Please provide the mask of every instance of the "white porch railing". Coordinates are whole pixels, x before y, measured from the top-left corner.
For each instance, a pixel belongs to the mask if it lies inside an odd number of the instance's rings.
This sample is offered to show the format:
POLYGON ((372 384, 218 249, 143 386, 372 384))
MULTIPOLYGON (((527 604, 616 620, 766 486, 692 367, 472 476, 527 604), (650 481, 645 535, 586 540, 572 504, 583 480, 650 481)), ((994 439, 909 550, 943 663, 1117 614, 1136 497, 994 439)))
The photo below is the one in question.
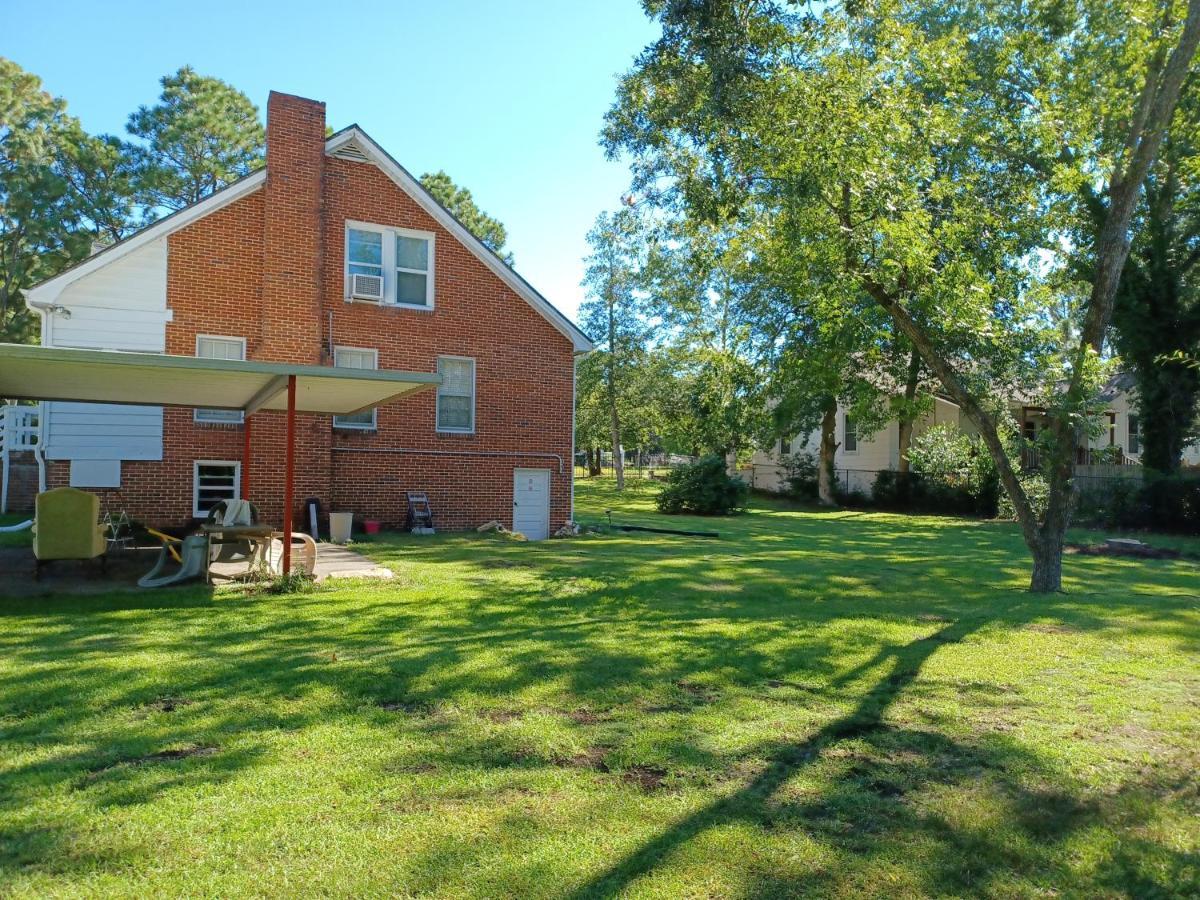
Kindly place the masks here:
POLYGON ((10 469, 10 454, 14 452, 32 451, 39 466, 39 488, 44 489, 45 474, 43 461, 39 452, 38 442, 41 406, 6 404, 0 406, 0 465, 3 469, 0 473, 0 512, 7 512, 10 469))

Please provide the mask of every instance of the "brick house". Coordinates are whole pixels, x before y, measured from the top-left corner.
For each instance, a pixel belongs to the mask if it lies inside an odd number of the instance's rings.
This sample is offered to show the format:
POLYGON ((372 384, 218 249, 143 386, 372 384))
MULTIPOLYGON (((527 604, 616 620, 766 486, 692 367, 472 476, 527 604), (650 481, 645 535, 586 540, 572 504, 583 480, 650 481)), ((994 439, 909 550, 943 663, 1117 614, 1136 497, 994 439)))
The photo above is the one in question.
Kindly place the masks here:
MULTIPOLYGON (((394 527, 404 523, 406 490, 428 492, 440 529, 467 528, 495 518, 539 538, 572 518, 574 362, 592 346, 588 338, 436 202, 417 181, 355 125, 326 138, 324 103, 272 92, 268 102, 266 167, 115 245, 28 292, 27 303, 41 314, 43 345, 439 373, 442 385, 352 417, 300 416, 297 421, 296 498, 318 497, 324 510, 347 510, 394 527)), ((177 524, 202 513, 218 498, 238 496, 243 447, 241 414, 229 411, 54 402, 44 404, 42 444, 51 487, 69 483, 101 493, 105 505, 152 524, 177 524)), ((281 519, 283 416, 260 412, 252 428, 251 497, 268 521, 281 519)))

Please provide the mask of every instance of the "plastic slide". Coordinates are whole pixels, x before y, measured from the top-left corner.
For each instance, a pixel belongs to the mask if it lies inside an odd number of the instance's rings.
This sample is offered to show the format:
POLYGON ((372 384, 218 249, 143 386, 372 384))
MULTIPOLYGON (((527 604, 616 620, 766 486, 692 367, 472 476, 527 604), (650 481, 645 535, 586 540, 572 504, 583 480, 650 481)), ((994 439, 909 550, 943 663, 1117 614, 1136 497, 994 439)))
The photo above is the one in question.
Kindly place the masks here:
POLYGON ((139 586, 145 588, 154 588, 172 585, 203 576, 207 570, 208 556, 208 538, 203 535, 193 535, 183 539, 180 549, 180 564, 178 570, 170 574, 161 574, 173 549, 171 544, 165 543, 153 568, 137 582, 139 586))

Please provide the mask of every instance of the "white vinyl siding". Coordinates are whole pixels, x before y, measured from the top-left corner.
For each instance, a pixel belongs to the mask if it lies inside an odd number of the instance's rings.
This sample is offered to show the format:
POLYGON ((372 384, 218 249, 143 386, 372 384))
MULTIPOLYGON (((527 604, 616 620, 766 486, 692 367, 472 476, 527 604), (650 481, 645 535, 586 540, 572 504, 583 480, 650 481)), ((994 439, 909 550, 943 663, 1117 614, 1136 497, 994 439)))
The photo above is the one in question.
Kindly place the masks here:
POLYGON ((165 325, 172 318, 166 302, 167 256, 166 240, 160 240, 145 246, 97 270, 66 286, 55 300, 66 312, 48 315, 42 343, 47 346, 165 353, 165 325))
MULTIPOLYGON (((165 327, 171 316, 166 304, 167 246, 165 239, 152 242, 66 285, 53 301, 62 311, 45 316, 41 340, 44 346, 165 353, 165 327)), ((161 407, 87 403, 49 402, 43 403, 45 458, 64 460, 160 460, 162 456, 163 415, 161 407)))
POLYGON ((351 299, 349 289, 352 274, 382 276, 384 283, 383 304, 420 308, 432 308, 434 304, 434 275, 435 241, 433 233, 348 221, 346 231, 346 269, 347 299, 351 299))
POLYGON ((54 402, 45 404, 45 455, 48 460, 162 460, 163 416, 161 407, 91 403, 54 402))
POLYGON ((436 428, 438 432, 470 433, 475 430, 475 362, 472 358, 443 356, 438 358, 438 373, 444 379, 437 392, 436 428))
MULTIPOLYGON (((196 342, 196 356, 199 358, 240 361, 245 359, 246 344, 243 338, 199 335, 196 342)), ((243 412, 236 410, 196 409, 194 413, 194 420, 199 423, 211 423, 235 424, 243 422, 243 412)))
MULTIPOLYGON (((346 347, 334 347, 334 366, 339 367, 374 370, 378 368, 378 355, 377 350, 346 347)), ((376 429, 376 409, 360 413, 333 417, 333 427, 338 428, 363 430, 376 429)))
POLYGON ((214 504, 220 501, 240 498, 240 463, 227 461, 197 460, 193 466, 193 516, 204 517, 214 504))

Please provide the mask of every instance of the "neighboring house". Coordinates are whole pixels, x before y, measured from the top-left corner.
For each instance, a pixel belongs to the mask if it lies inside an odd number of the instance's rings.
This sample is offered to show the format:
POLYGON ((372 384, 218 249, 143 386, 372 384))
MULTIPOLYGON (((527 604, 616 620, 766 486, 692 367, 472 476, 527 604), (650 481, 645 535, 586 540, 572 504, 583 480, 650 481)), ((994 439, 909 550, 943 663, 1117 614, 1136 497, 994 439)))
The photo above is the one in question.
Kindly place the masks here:
MULTIPOLYGON (((1077 448, 1076 461, 1079 466, 1098 464, 1139 464, 1142 450, 1140 417, 1137 410, 1133 376, 1123 373, 1110 377, 1099 394, 1105 408, 1100 414, 1100 432, 1077 448)), ((893 420, 871 436, 860 434, 854 420, 840 404, 837 411, 835 468, 841 485, 849 489, 869 492, 879 470, 897 470, 899 462, 899 423, 893 420)), ((770 449, 755 451, 752 462, 752 486, 770 492, 781 492, 787 489, 784 456, 808 451, 816 458, 821 433, 817 430, 812 433, 778 441, 770 449)), ((935 425, 950 424, 969 434, 976 434, 974 426, 955 404, 942 397, 935 397, 933 410, 914 424, 914 438, 935 425)), ((1032 404, 1013 401, 1011 411, 1028 439, 1034 439, 1045 423, 1044 408, 1032 404)), ((1184 465, 1200 465, 1200 446, 1192 445, 1184 450, 1184 465)), ((1034 450, 1023 453, 1022 467, 1035 470, 1040 463, 1034 450)))
MULTIPOLYGON (((494 519, 541 538, 572 518, 574 362, 593 347, 587 337, 448 213, 408 173, 355 125, 326 138, 324 103, 272 92, 268 103, 266 167, 98 254, 30 291, 26 302, 42 314, 44 345, 312 364, 438 372, 441 387, 351 417, 297 416, 296 496, 393 525, 404 523, 407 490, 428 493, 439 528, 467 528, 494 519)), ((102 492, 105 504, 152 524, 176 524, 204 513, 216 500, 238 496, 243 444, 241 413, 214 410, 62 403, 46 403, 43 440, 51 487, 68 483, 102 492)), ((254 415, 251 495, 268 521, 280 521, 282 414, 254 415)))
MULTIPOLYGON (((895 470, 899 464, 899 422, 892 420, 872 435, 861 433, 855 420, 843 406, 839 405, 836 418, 835 437, 837 445, 834 460, 834 468, 842 485, 848 489, 869 492, 878 472, 884 470, 895 470)), ((784 456, 807 452, 816 458, 820 442, 820 432, 818 428, 811 433, 777 441, 771 449, 755 451, 752 460, 752 487, 774 493, 785 492, 787 473, 783 460, 784 456)), ((970 424, 956 405, 940 397, 935 397, 933 409, 914 423, 914 437, 936 425, 949 423, 970 432, 970 424)))

